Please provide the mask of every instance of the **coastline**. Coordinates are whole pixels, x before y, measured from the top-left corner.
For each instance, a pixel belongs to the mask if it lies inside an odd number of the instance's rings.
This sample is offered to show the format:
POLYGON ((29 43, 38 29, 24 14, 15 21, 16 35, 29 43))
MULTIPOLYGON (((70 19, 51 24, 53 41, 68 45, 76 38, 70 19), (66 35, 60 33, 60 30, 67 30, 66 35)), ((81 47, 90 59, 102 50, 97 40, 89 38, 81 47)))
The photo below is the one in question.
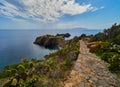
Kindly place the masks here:
MULTIPOLYGON (((26 61, 28 60, 24 58, 22 61, 23 62, 19 64, 15 64, 5 67, 5 68, 3 72, 4 73, 0 73, 1 81, 5 84, 0 84, 3 85, 9 85, 7 84, 11 85, 12 84, 11 81, 16 80, 17 80, 17 83, 15 85, 20 85, 20 83, 21 85, 21 80, 25 80, 25 82, 22 82, 25 86, 27 82, 28 84, 28 80, 33 80, 35 81, 35 85, 38 80, 38 76, 39 78, 39 80, 43 82, 41 83, 45 83, 47 81, 49 82, 44 85, 46 85, 50 84, 55 86, 56 85, 56 86, 61 85, 57 83, 59 83, 64 79, 65 79, 66 74, 68 74, 74 62, 77 58, 77 56, 79 52, 79 38, 75 37, 77 38, 75 38, 65 41, 66 43, 64 48, 60 49, 54 53, 52 53, 48 55, 45 56, 44 60, 37 60, 33 59, 30 61, 26 61), (17 78, 18 76, 20 80, 21 79, 19 84, 18 83, 19 80, 17 78), (44 78, 44 79, 46 78, 45 82, 41 80, 44 78), (6 81, 4 82, 4 81, 6 78, 6 81), (65 54, 66 56, 66 57, 64 56, 65 54), (37 80, 34 80, 35 78, 37 80), (40 74, 40 78, 39 76, 40 74), (3 77, 4 79, 2 79, 3 77), (54 84, 55 82, 56 84, 54 84), (9 79, 11 80, 8 80, 9 79)), ((34 83, 33 84, 34 86, 34 83)))
MULTIPOLYGON (((71 39, 75 36, 77 36, 81 35, 83 29, 74 29, 76 30, 72 29, 68 30, 67 29, 59 30, 54 30, 50 29, 48 30, 29 30, 31 31, 27 30, 10 30, 0 31, 0 41, 1 39, 0 48, 1 48, 0 51, 0 69, 4 69, 2 68, 6 65, 10 65, 12 64, 19 63, 21 60, 21 58, 27 58, 29 60, 33 59, 31 58, 39 59, 43 58, 46 54, 49 54, 51 50, 49 50, 47 49, 34 44, 33 43, 36 38, 36 37, 48 34, 56 35, 58 33, 70 33, 71 35, 72 36, 68 39, 67 40, 71 39)), ((88 30, 90 31, 85 30, 84 32, 88 35, 89 34, 94 34, 98 32, 100 31, 94 31, 88 30)))

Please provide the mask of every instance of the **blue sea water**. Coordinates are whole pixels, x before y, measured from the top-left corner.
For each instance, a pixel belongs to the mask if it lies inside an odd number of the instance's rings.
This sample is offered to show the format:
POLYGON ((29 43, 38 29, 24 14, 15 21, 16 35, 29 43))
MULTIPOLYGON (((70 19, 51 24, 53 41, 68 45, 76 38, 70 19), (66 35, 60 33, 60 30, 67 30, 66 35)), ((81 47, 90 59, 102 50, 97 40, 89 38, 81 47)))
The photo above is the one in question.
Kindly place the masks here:
POLYGON ((48 53, 55 51, 53 50, 46 49, 43 47, 41 47, 37 45, 33 44, 33 43, 37 36, 39 36, 47 34, 54 34, 54 35, 58 33, 70 33, 72 35, 71 38, 75 36, 79 36, 83 33, 90 34, 94 34, 101 31, 102 30, 92 30, 76 29, 72 29, 70 30, 0 30, 0 69, 1 71, 4 67, 4 66, 17 63, 20 62, 21 62, 21 58, 28 58, 26 59, 31 60, 33 58, 38 59, 42 59, 46 54, 50 54, 48 53))

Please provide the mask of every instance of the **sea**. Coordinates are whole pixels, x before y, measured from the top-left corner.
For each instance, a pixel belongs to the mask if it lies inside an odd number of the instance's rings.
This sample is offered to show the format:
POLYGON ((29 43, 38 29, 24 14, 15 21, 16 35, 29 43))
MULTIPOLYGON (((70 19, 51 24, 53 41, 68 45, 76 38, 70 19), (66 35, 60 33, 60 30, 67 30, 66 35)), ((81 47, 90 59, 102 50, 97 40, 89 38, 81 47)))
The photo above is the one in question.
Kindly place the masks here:
POLYGON ((57 33, 61 34, 66 33, 70 33, 71 35, 72 36, 68 39, 75 37, 73 36, 79 36, 83 33, 88 34, 86 35, 95 34, 102 31, 101 29, 94 30, 90 29, 91 30, 87 29, 60 29, 56 30, 58 29, 51 30, 53 29, 46 30, 42 29, 44 30, 11 30, 13 29, 6 30, 2 29, 4 30, 0 30, 0 71, 2 71, 5 66, 8 65, 14 64, 16 63, 20 63, 22 58, 27 58, 25 59, 30 60, 34 58, 34 59, 38 59, 39 60, 44 58, 44 56, 50 53, 56 51, 54 50, 50 50, 35 44, 32 43, 35 41, 36 37, 48 34, 56 35, 57 33))

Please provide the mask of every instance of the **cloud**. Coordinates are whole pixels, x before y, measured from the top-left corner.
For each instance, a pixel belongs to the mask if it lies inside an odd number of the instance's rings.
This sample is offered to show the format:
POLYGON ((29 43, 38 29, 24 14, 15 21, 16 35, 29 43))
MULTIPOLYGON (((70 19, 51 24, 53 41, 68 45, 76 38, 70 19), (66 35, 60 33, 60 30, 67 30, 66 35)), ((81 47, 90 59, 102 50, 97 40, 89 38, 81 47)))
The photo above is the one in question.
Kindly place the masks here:
POLYGON ((98 11, 98 8, 93 7, 91 4, 80 4, 76 2, 74 1, 76 0, 1 0, 0 3, 1 3, 0 6, 0 15, 10 18, 13 18, 23 20, 21 19, 26 20, 32 20, 42 22, 53 22, 57 20, 62 16, 66 14, 73 15, 81 14, 89 11, 95 11, 97 9, 98 11))
POLYGON ((99 8, 95 7, 94 8, 92 7, 91 6, 92 12, 105 8, 103 6, 99 8))

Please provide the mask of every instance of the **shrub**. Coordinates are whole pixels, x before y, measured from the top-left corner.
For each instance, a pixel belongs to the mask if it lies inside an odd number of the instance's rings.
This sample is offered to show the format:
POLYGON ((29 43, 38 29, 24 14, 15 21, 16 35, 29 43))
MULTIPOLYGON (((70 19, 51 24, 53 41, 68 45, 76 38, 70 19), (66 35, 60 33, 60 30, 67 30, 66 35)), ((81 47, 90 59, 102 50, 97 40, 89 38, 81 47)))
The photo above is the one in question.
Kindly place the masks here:
POLYGON ((11 84, 12 86, 16 86, 18 81, 16 80, 18 79, 13 79, 11 84))
POLYGON ((18 65, 17 69, 18 71, 18 73, 22 73, 25 72, 25 67, 22 65, 18 65))
POLYGON ((11 71, 11 75, 14 76, 17 72, 17 70, 16 69, 12 69, 11 71))
POLYGON ((30 62, 28 64, 29 69, 32 68, 33 68, 33 64, 34 63, 30 62))
POLYGON ((120 71, 120 55, 115 55, 110 59, 109 64, 109 68, 110 70, 115 72, 120 71))
POLYGON ((25 62, 26 64, 27 60, 26 58, 22 58, 21 60, 24 64, 25 62))
POLYGON ((107 62, 109 62, 109 60, 113 57, 114 53, 110 52, 106 52, 102 54, 101 59, 107 62))
POLYGON ((69 69, 72 65, 73 63, 71 62, 73 61, 67 58, 66 59, 66 67, 69 69))
POLYGON ((36 63, 38 61, 35 59, 31 59, 31 61, 32 63, 36 63))

